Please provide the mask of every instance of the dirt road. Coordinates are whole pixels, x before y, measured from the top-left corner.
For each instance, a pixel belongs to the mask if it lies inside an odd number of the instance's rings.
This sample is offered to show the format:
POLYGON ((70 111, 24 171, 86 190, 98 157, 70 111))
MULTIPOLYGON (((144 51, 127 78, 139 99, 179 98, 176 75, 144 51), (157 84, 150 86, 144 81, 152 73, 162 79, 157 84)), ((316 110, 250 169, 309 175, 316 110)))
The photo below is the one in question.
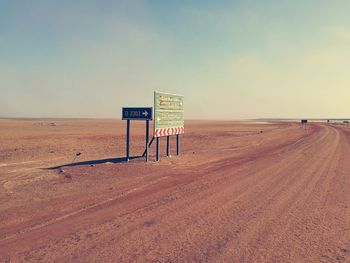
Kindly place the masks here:
MULTIPOLYGON (((114 129, 112 122, 103 124, 109 128, 85 134, 78 129, 68 128, 51 140, 55 140, 55 150, 45 146, 32 131, 30 138, 8 132, 2 144, 3 160, 0 164, 1 193, 0 198, 0 262, 11 262, 169 262, 350 262, 350 128, 314 123, 305 131, 298 124, 284 123, 257 124, 226 122, 193 122, 188 123, 181 157, 162 158, 160 163, 151 162, 147 165, 138 158, 129 163, 121 163, 116 159, 110 159, 114 149, 123 145, 123 128, 114 129), (62 149, 80 150, 78 143, 85 149, 92 147, 81 164, 68 166, 70 158, 64 156, 62 149), (34 157, 28 157, 28 152, 16 155, 10 142, 16 135, 19 143, 32 146, 34 157), (68 134, 77 137, 64 146, 63 138, 68 134), (114 131, 118 131, 118 141, 113 136, 114 131), (56 151, 51 158, 47 151, 56 151), (98 158, 104 153, 106 160, 98 158)), ((136 151, 142 151, 142 126, 137 126, 137 140, 140 146, 135 146, 136 151)), ((14 124, 2 122, 3 132, 14 124)), ((41 136, 49 131, 43 130, 41 136)), ((59 122, 56 129, 61 129, 59 122)))

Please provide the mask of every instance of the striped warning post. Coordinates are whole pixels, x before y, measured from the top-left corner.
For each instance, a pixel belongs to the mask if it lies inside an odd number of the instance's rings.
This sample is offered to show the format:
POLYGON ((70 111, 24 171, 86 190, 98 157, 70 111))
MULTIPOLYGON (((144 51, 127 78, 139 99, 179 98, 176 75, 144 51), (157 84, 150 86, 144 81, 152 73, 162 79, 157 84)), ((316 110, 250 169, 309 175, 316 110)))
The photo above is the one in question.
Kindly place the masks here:
POLYGON ((155 129, 154 137, 170 136, 173 135, 184 134, 184 127, 175 127, 171 128, 159 128, 155 129))

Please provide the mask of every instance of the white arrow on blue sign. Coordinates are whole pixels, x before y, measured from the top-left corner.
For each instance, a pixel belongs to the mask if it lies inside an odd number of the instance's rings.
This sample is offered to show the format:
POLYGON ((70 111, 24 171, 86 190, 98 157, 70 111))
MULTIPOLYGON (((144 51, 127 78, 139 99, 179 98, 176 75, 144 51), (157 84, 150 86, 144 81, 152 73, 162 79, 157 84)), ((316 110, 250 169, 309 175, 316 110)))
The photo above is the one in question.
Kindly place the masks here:
POLYGON ((153 112, 152 113, 153 109, 152 107, 123 107, 122 110, 122 120, 152 120, 153 112))

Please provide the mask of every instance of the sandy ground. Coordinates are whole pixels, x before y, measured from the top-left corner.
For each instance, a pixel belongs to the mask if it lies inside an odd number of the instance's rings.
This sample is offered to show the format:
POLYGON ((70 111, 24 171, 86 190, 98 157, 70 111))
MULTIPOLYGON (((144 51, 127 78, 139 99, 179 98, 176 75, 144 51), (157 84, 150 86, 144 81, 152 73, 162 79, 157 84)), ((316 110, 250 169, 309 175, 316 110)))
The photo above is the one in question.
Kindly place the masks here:
MULTIPOLYGON (((186 134, 181 137, 181 156, 174 156, 174 140, 172 146, 172 158, 165 158, 165 139, 161 141, 163 157, 159 163, 154 162, 154 145, 151 149, 151 162, 146 164, 143 159, 137 158, 128 163, 120 162, 125 150, 125 123, 117 120, 0 120, 0 262, 248 262, 350 262, 350 128, 317 123, 310 124, 307 131, 292 123, 262 123, 187 121, 186 134), (82 152, 74 165, 70 165, 76 152, 82 152)), ((141 155, 144 147, 144 122, 132 122, 132 155, 141 155)))

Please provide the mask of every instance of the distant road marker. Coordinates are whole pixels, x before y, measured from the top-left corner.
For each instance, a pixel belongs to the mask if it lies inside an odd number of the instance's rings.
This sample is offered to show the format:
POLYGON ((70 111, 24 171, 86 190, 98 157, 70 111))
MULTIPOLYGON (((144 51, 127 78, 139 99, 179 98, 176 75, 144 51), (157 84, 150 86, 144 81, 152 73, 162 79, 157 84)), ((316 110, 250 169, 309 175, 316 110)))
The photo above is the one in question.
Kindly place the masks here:
POLYGON ((306 129, 308 121, 307 119, 302 119, 301 122, 301 126, 306 129))

